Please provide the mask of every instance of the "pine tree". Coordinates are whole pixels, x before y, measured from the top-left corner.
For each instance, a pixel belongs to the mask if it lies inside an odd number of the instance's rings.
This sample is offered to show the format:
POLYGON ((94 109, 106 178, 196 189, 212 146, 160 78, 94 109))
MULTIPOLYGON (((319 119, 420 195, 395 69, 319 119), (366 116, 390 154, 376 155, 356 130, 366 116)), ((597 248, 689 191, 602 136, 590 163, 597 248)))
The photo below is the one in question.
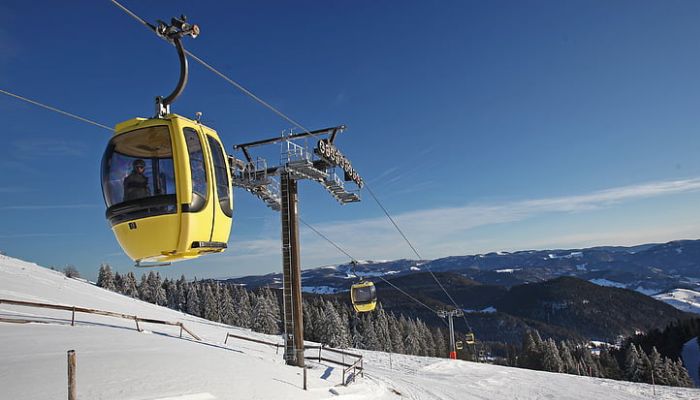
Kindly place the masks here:
POLYGON ((152 271, 149 275, 148 281, 153 298, 152 299, 152 303, 159 305, 167 305, 167 300, 165 291, 162 286, 161 278, 158 272, 154 273, 152 271))
POLYGON ((369 315, 364 314, 361 318, 361 333, 364 339, 363 348, 370 350, 381 350, 379 341, 378 337, 376 333, 374 322, 369 315))
POLYGON ((630 343, 626 351, 625 360, 625 376, 626 380, 633 382, 640 382, 642 373, 641 368, 641 360, 639 354, 636 347, 634 343, 630 343))
POLYGON ((350 319, 350 330, 352 347, 359 349, 365 349, 365 339, 363 334, 363 330, 362 323, 359 313, 354 313, 350 319))
POLYGON ((236 314, 238 318, 238 326, 246 328, 252 328, 252 321, 253 303, 251 298, 251 294, 244 287, 239 289, 237 298, 234 300, 236 304, 236 314))
POLYGON ((564 368, 564 364, 555 343, 553 339, 550 338, 542 343, 543 349, 543 357, 542 361, 543 367, 545 371, 556 372, 563 372, 564 368))
POLYGON ((392 312, 389 318, 389 327, 392 346, 393 352, 402 354, 406 352, 403 344, 403 337, 402 333, 400 320, 396 319, 392 312))
POLYGON ((129 271, 124 279, 124 290, 123 294, 133 298, 137 298, 139 294, 138 291, 136 279, 133 272, 129 271))
POLYGON ((332 302, 324 302, 324 305, 322 321, 322 333, 321 342, 327 344, 332 347, 347 348, 350 344, 350 336, 346 324, 342 322, 339 314, 334 306, 332 302))
POLYGON ((204 318, 211 321, 218 322, 220 318, 218 310, 218 305, 215 297, 213 293, 211 285, 204 285, 206 286, 204 290, 203 313, 204 318))
POLYGON ((166 304, 168 308, 175 310, 179 310, 178 297, 178 289, 176 283, 170 279, 166 279, 163 284, 166 296, 166 304))
POLYGON ((176 283, 177 290, 176 309, 182 311, 186 311, 187 297, 187 282, 184 275, 181 275, 180 279, 176 283))
POLYGON ((600 351, 599 359, 601 366, 601 376, 605 378, 619 380, 620 380, 624 377, 617 361, 610 353, 610 352, 605 348, 600 351))
POLYGON ((139 296, 140 299, 147 302, 152 302, 153 294, 150 285, 148 284, 147 275, 142 273, 141 277, 140 282, 138 286, 139 296))
POLYGON ((419 319, 416 319, 416 326, 419 337, 420 347, 421 345, 420 355, 427 356, 434 356, 435 349, 434 346, 434 340, 430 331, 427 327, 426 324, 419 319))
POLYGON ((404 346, 407 354, 414 355, 420 355, 421 346, 419 333, 415 323, 413 320, 407 320, 405 327, 404 334, 404 346))
POLYGON ((675 362, 676 371, 676 375, 678 378, 678 386, 685 387, 694 387, 694 384, 687 370, 684 366, 680 358, 675 362))
POLYGON ((585 374, 589 376, 596 377, 600 377, 600 368, 598 364, 592 355, 591 350, 585 346, 581 348, 582 357, 581 358, 583 363, 586 369, 585 374))
POLYGON ((566 341, 560 341, 559 353, 561 357, 563 365, 563 372, 570 374, 576 374, 576 364, 573 358, 571 350, 569 346, 566 341))
POLYGON ((520 367, 525 368, 542 370, 541 359, 541 339, 537 331, 527 331, 523 337, 522 351, 518 363, 520 367))
POLYGON ((113 290, 119 293, 124 293, 124 281, 123 277, 118 273, 120 272, 115 272, 114 277, 114 283, 115 289, 113 290))
POLYGON ((187 286, 186 306, 185 308, 187 313, 196 316, 200 315, 201 308, 198 294, 194 283, 189 283, 185 286, 187 286))
POLYGON ((266 294, 270 289, 265 288, 257 295, 253 297, 252 328, 254 331, 270 334, 275 334, 279 333, 278 323, 279 319, 276 317, 273 305, 266 294))
POLYGON ((447 346, 444 334, 439 327, 435 332, 434 336, 435 342, 435 356, 444 358, 447 357, 447 346))
POLYGON ((385 352, 392 352, 393 350, 392 342, 391 337, 391 333, 389 327, 389 320, 388 316, 380 304, 378 307, 376 318, 375 331, 378 338, 379 345, 381 350, 385 352))
POLYGON ((233 325, 236 318, 232 297, 228 288, 224 286, 221 290, 220 302, 219 305, 221 321, 228 325, 233 325))
POLYGON ((98 275, 97 286, 113 291, 115 290, 115 286, 113 273, 110 264, 103 263, 100 267, 98 275))

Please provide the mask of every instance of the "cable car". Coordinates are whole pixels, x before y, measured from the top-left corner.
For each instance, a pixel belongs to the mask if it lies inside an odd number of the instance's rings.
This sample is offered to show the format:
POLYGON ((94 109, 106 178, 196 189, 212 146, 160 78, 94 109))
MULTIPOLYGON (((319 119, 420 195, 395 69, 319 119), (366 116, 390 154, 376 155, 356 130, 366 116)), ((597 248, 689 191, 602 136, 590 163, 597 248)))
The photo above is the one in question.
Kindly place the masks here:
POLYGON ((231 179, 228 161, 217 133, 204 125, 175 114, 168 114, 161 118, 144 119, 138 118, 118 124, 104 154, 102 162, 102 182, 104 198, 107 206, 106 216, 119 243, 127 255, 138 263, 163 263, 195 258, 203 254, 220 252, 226 249, 232 222, 231 179))
POLYGON ((171 25, 160 24, 152 29, 176 45, 180 58, 181 70, 180 79, 174 91, 166 98, 157 97, 155 118, 136 118, 117 124, 103 156, 101 170, 103 195, 107 207, 106 216, 119 243, 126 254, 140 266, 150 263, 165 263, 194 258, 204 254, 221 252, 226 249, 232 222, 231 174, 228 160, 217 132, 197 121, 170 113, 170 105, 184 89, 187 81, 187 62, 181 38, 186 35, 196 37, 200 28, 189 24, 182 18, 173 20, 171 25))
POLYGON ((461 341, 457 341, 455 344, 456 349, 458 350, 462 350, 463 348, 463 342, 461 341))
POLYGON ((376 308, 377 298, 376 289, 374 283, 370 281, 364 281, 364 280, 352 285, 351 290, 351 298, 354 309, 358 312, 368 312, 372 311, 376 308))
POLYGON ((473 332, 470 332, 465 335, 465 342, 466 344, 471 345, 475 344, 475 336, 473 332))

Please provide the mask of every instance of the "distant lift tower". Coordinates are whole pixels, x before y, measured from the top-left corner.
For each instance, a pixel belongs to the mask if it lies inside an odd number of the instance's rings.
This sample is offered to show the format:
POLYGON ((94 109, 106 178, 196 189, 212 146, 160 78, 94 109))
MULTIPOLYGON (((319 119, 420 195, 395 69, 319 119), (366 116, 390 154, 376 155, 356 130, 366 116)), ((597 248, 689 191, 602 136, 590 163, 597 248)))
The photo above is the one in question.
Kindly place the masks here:
POLYGON ((285 360, 288 365, 304 366, 304 348, 298 215, 298 180, 306 179, 318 182, 342 205, 360 201, 359 193, 346 190, 344 181, 351 181, 361 190, 364 183, 349 161, 334 145, 335 137, 344 130, 345 126, 340 126, 309 132, 285 135, 234 146, 234 150, 240 150, 243 154, 243 159, 230 158, 234 185, 245 189, 262 200, 269 208, 281 212, 284 310, 285 360), (264 158, 253 159, 250 153, 252 147, 281 143, 282 151, 279 165, 269 166, 264 158), (296 143, 298 140, 311 137, 319 138, 313 151, 296 143), (339 168, 344 176, 342 180, 335 172, 339 168))
POLYGON ((457 357, 455 339, 454 330, 453 317, 460 317, 464 315, 461 310, 455 309, 456 310, 444 311, 438 311, 438 315, 443 318, 447 318, 449 323, 450 355, 449 353, 450 359, 456 359, 457 357))

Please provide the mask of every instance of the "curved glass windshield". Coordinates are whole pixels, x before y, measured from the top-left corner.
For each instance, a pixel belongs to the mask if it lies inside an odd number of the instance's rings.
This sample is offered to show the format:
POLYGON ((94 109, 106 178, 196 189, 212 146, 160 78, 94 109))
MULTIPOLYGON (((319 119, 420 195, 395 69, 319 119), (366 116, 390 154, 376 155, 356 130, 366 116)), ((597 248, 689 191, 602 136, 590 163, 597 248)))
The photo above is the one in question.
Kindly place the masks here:
POLYGON ((354 299, 355 304, 361 304, 370 303, 376 299, 376 289, 374 285, 370 286, 352 288, 354 299))
POLYGON ((108 217, 112 219, 120 214, 127 219, 131 219, 159 213, 175 212, 175 179, 172 148, 168 126, 156 126, 140 129, 113 137, 109 143, 102 160, 102 185, 105 202, 108 208, 108 217), (122 204, 129 207, 112 207, 122 204), (123 212, 114 212, 121 208, 123 212))

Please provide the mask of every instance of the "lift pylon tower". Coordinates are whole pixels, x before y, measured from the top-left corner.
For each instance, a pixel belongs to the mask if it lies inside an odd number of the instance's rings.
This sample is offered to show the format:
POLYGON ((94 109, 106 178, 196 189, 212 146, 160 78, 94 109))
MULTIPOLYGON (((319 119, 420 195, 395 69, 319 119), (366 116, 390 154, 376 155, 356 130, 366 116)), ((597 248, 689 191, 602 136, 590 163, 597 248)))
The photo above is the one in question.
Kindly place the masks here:
POLYGON ((449 326, 450 344, 450 354, 449 352, 450 359, 456 359, 457 357, 455 340, 453 318, 456 317, 460 317, 464 315, 461 310, 455 309, 456 310, 444 311, 439 311, 437 312, 440 317, 448 319, 449 326))
POLYGON ((299 231, 298 222, 298 180, 306 179, 318 182, 342 205, 360 201, 359 193, 346 190, 345 185, 335 172, 336 168, 340 168, 344 175, 344 180, 353 182, 361 189, 364 183, 351 164, 334 145, 335 136, 344 130, 345 126, 340 126, 297 134, 292 134, 233 146, 235 150, 239 150, 243 153, 244 159, 238 159, 229 155, 233 185, 243 188, 258 197, 270 208, 281 213, 282 245, 285 360, 288 365, 304 366, 304 350, 299 231), (281 143, 282 148, 280 165, 269 167, 267 161, 261 158, 253 159, 250 152, 251 147, 281 143), (300 145, 294 141, 312 136, 320 138, 314 151, 300 145))

